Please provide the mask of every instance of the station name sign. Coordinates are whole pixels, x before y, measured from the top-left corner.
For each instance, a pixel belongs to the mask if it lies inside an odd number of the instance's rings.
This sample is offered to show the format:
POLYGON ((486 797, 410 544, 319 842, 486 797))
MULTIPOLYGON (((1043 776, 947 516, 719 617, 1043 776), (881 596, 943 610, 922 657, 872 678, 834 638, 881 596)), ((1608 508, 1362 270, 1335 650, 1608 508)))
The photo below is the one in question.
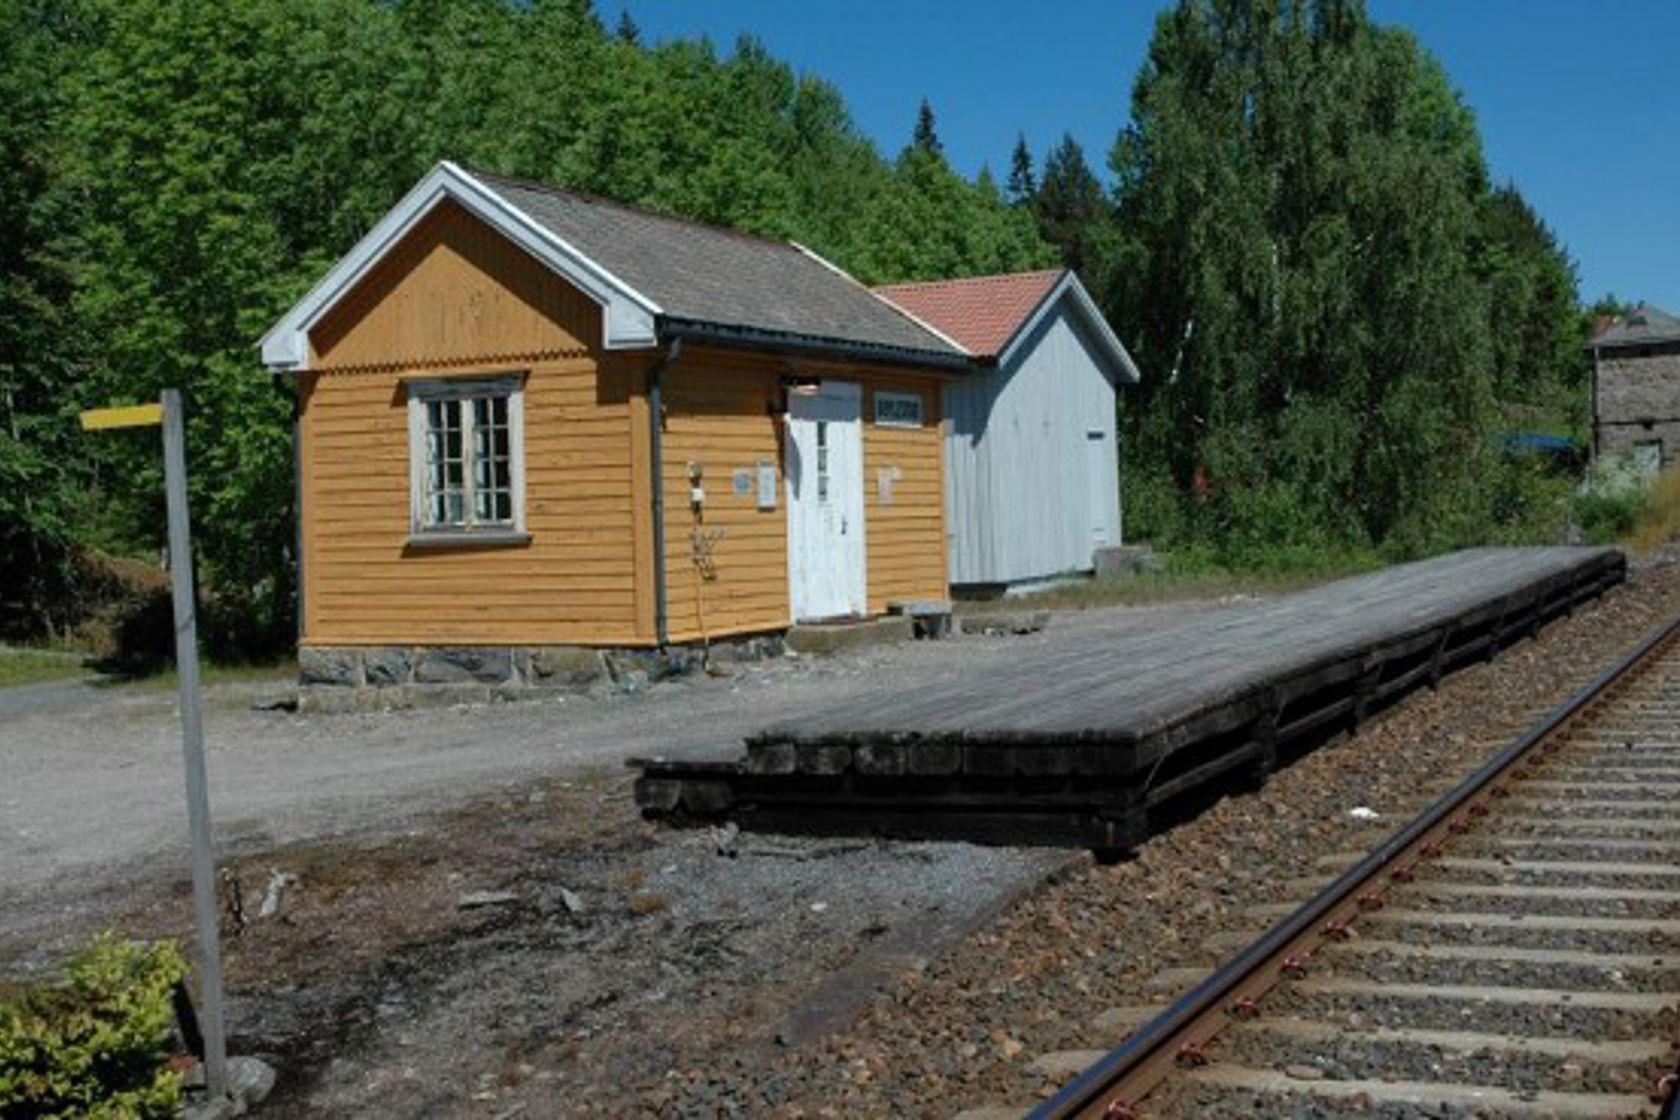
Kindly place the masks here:
POLYGON ((918 428, 923 425, 923 400, 920 394, 886 391, 878 391, 873 394, 874 422, 876 426, 918 428))

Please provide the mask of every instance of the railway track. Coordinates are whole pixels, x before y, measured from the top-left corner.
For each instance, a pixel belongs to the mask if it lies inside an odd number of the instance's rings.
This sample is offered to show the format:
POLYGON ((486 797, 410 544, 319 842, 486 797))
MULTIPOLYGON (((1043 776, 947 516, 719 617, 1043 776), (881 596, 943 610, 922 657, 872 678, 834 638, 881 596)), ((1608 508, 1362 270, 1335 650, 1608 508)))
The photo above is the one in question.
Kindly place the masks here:
POLYGON ((1324 860, 1340 876, 1300 908, 1285 906, 1276 925, 1032 1113, 1033 1120, 1069 1118, 1332 1116, 1674 1117, 1680 1022, 1680 619, 1652 637, 1368 854, 1324 860))

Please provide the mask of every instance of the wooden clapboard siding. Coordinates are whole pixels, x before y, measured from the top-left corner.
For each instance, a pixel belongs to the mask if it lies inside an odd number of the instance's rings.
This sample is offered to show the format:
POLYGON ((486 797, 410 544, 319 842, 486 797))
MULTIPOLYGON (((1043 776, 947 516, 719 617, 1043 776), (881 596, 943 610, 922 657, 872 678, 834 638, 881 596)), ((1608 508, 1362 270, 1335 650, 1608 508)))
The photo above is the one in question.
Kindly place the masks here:
POLYGON ((865 502, 869 608, 872 613, 883 613, 889 601, 944 599, 947 594, 943 440, 937 383, 930 380, 888 375, 865 379, 865 502), (875 426, 872 394, 877 390, 918 393, 923 399, 923 427, 916 429, 875 426), (895 474, 889 502, 882 493, 881 475, 885 470, 895 474))
POLYGON ((315 371, 303 376, 302 456, 305 536, 305 641, 309 644, 634 644, 651 640, 651 608, 642 621, 633 494, 633 404, 649 355, 606 355, 599 350, 599 308, 451 203, 431 215, 312 335, 315 371), (526 371, 524 441, 528 545, 410 549, 410 480, 406 376, 445 377, 526 371))
POLYGON ((524 251, 453 202, 443 201, 310 334, 318 368, 372 366, 395 368, 502 359, 541 354, 581 353, 600 349, 600 308, 586 295, 534 261, 524 251))
POLYGON ((615 373, 574 361, 530 363, 525 393, 527 527, 532 539, 526 545, 491 548, 410 549, 407 405, 397 372, 312 374, 305 413, 306 509, 306 641, 315 645, 370 643, 546 644, 563 643, 633 644, 644 638, 638 629, 628 396, 597 389, 615 373))
POLYGON ((666 374, 663 477, 666 518, 666 558, 668 621, 671 640, 683 641, 728 634, 770 630, 788 626, 790 610, 787 577, 787 516, 780 484, 780 423, 773 410, 779 399, 779 384, 771 366, 750 357, 699 349, 680 359, 666 374), (777 508, 763 512, 756 507, 756 467, 761 460, 778 466, 777 508), (711 547, 712 579, 704 578, 695 562, 693 542, 695 531, 717 535, 711 547), (689 463, 702 465, 705 499, 702 519, 697 522, 690 502, 689 463), (739 497, 733 493, 733 473, 737 468, 753 470, 753 490, 739 497))

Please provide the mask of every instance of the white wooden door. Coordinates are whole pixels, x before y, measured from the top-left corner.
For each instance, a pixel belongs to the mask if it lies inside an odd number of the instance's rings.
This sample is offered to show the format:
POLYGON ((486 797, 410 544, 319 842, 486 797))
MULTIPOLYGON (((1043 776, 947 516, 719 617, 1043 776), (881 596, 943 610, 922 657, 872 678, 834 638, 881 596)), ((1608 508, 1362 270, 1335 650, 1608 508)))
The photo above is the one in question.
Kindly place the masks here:
POLYGON ((1084 479, 1087 497, 1087 514, 1093 551, 1116 543, 1110 539, 1110 523, 1112 519, 1110 475, 1113 470, 1109 452, 1112 445, 1108 433, 1101 430, 1088 430, 1086 434, 1086 474, 1084 479))
POLYGON ((824 381, 816 393, 790 393, 786 432, 786 483, 788 495, 788 554, 791 609, 796 622, 867 614, 865 547, 861 389, 856 383, 824 381))

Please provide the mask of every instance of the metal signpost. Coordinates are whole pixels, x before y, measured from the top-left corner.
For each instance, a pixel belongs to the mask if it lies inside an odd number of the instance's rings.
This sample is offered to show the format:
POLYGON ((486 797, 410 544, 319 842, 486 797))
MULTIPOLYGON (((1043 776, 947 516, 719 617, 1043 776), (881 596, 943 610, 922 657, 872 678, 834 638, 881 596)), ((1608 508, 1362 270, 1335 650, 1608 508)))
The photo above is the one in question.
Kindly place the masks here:
POLYGON ((88 431, 162 425, 164 449, 168 534, 176 656, 183 737, 183 757, 191 842, 191 863, 195 918, 200 954, 201 1020, 207 1093, 212 1102, 227 1095, 227 1068, 223 990, 214 886, 214 866, 200 700, 196 616, 191 554, 182 402, 179 390, 165 389, 160 403, 83 412, 82 425, 88 431))

